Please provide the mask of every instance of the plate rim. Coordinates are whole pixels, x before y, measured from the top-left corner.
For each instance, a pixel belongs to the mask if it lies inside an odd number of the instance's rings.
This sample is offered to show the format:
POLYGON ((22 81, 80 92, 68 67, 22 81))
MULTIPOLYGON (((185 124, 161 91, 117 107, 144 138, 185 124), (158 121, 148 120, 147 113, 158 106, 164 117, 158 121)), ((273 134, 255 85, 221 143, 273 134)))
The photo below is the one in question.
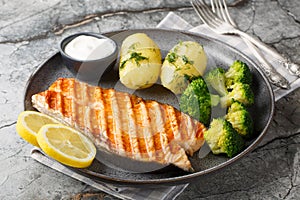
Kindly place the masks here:
MULTIPOLYGON (((184 30, 171 29, 159 28, 138 28, 134 29, 123 29, 99 33, 109 37, 110 37, 116 34, 129 31, 136 32, 158 31, 163 32, 163 31, 170 32, 182 33, 182 34, 194 36, 206 39, 210 41, 218 43, 225 46, 235 53, 238 54, 250 63, 259 73, 262 77, 269 93, 270 93, 271 106, 270 115, 266 123, 266 125, 254 141, 246 148, 236 156, 222 163, 207 169, 200 171, 196 172, 175 177, 167 178, 150 179, 134 180, 123 179, 112 177, 106 175, 100 174, 96 174, 96 171, 93 176, 98 179, 104 181, 117 184, 136 185, 138 184, 145 185, 161 184, 168 185, 176 185, 180 183, 188 183, 195 179, 213 172, 216 172, 234 163, 235 163, 247 154, 254 150, 262 140, 270 126, 271 121, 273 120, 275 107, 275 101, 274 92, 270 84, 265 75, 255 62, 245 54, 234 47, 220 40, 201 33, 192 32, 184 30)), ((26 110, 26 97, 32 80, 48 61, 59 54, 60 54, 58 50, 47 59, 42 62, 34 70, 30 75, 25 85, 25 89, 23 95, 23 102, 24 110, 26 110)), ((87 173, 80 169, 72 169, 75 171, 80 171, 84 173, 87 173)))

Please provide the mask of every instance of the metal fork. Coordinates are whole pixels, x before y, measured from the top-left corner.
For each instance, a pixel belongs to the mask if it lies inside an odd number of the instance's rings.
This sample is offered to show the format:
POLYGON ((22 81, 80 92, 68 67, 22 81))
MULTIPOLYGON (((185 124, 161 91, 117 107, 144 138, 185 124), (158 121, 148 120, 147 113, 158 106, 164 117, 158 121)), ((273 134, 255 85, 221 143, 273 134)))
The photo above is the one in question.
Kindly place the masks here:
MULTIPOLYGON (((276 50, 268 46, 260 41, 241 31, 237 29, 236 32, 231 34, 237 34, 243 37, 245 37, 261 49, 266 52, 270 54, 273 58, 275 60, 282 64, 291 74, 300 77, 300 65, 293 63, 287 58, 278 53, 276 50)), ((194 2, 200 6, 204 4, 207 7, 203 1, 202 0, 200 1, 195 0, 194 2)), ((223 4, 226 12, 228 13, 228 10, 225 1, 223 1, 223 4), (226 9, 225 7, 226 5, 226 9)), ((234 23, 232 20, 229 22, 233 22, 233 24, 230 23, 229 26, 235 24, 234 23)), ((233 27, 231 28, 236 28, 234 27, 233 27)))
MULTIPOLYGON (((221 34, 233 34, 241 36, 245 40, 247 40, 247 44, 259 61, 261 66, 261 67, 271 83, 279 87, 286 89, 290 88, 288 81, 280 74, 270 65, 259 51, 252 43, 256 43, 254 42, 258 41, 245 33, 237 29, 229 23, 233 22, 235 24, 231 18, 231 22, 226 16, 226 10, 222 12, 220 8, 218 12, 221 18, 226 19, 228 22, 222 20, 210 10, 210 8, 205 4, 203 0, 192 0, 191 3, 202 21, 211 28, 214 32, 221 34)), ((228 14, 228 9, 227 12, 228 14)))
MULTIPOLYGON (((284 65, 289 72, 293 75, 295 75, 300 77, 300 66, 294 63, 293 63, 288 59, 284 57, 274 50, 273 48, 269 47, 263 43, 262 43, 258 40, 259 45, 263 45, 260 47, 266 50, 272 57, 280 63, 284 65)), ((227 7, 226 0, 213 0, 209 1, 211 2, 212 11, 218 15, 222 20, 228 23, 234 27, 238 29, 238 27, 236 23, 233 20, 230 15, 227 7)), ((245 42, 251 44, 255 47, 252 43, 245 39, 244 40, 245 42)))

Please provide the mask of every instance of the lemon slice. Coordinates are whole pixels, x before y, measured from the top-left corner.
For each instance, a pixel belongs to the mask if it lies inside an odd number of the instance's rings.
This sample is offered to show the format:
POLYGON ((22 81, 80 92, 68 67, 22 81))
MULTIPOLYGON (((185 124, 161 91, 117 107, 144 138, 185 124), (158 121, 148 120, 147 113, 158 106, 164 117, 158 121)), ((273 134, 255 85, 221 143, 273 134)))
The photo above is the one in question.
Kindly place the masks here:
POLYGON ((43 125, 50 124, 56 124, 60 123, 56 120, 46 115, 39 112, 33 111, 24 111, 19 114, 16 126, 16 130, 19 135, 26 141, 30 143, 35 146, 39 146, 39 145, 36 139, 36 136, 39 130, 43 125))
POLYGON ((37 135, 37 139, 38 143, 41 148, 47 155, 60 162, 66 165, 74 167, 81 168, 87 167, 91 164, 95 157, 96 153, 96 149, 93 143, 89 139, 79 132, 73 129, 63 125, 59 124, 49 124, 43 126, 39 131, 37 135))

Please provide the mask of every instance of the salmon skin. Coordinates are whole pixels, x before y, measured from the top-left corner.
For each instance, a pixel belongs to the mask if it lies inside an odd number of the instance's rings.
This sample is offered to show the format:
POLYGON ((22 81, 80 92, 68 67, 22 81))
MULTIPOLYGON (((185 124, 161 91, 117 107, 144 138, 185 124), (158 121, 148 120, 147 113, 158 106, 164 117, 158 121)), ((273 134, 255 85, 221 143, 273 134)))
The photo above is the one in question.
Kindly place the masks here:
POLYGON ((97 148, 103 149, 113 153, 140 161, 157 162, 164 165, 168 164, 172 164, 186 171, 193 171, 193 169, 187 155, 192 156, 204 143, 203 133, 206 129, 204 125, 198 121, 169 105, 156 102, 152 100, 145 100, 137 96, 111 89, 106 89, 96 86, 89 85, 72 78, 58 78, 47 90, 39 93, 32 96, 32 105, 39 111, 53 117, 58 120, 67 125, 78 130, 91 139, 97 148))

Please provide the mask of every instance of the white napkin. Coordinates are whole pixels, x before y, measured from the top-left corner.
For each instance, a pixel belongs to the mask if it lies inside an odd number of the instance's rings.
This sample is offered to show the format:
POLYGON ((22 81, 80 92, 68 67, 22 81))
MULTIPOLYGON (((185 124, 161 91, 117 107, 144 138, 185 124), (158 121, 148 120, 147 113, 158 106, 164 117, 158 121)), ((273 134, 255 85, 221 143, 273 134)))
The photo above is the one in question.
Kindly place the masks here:
POLYGON ((124 200, 170 200, 175 199, 178 195, 184 191, 188 184, 179 185, 175 186, 160 186, 156 189, 144 187, 146 188, 140 188, 125 186, 117 186, 100 181, 97 179, 93 179, 75 172, 71 168, 67 168, 67 167, 52 159, 45 155, 41 149, 34 147, 31 152, 31 157, 43 164, 53 169, 71 177, 74 178, 91 186, 109 194, 124 200))
MULTIPOLYGON (((180 194, 181 194, 188 185, 188 184, 173 186, 163 187, 159 186, 159 187, 155 189, 151 188, 142 188, 115 186, 115 185, 102 182, 77 173, 52 159, 45 155, 43 153, 40 149, 34 148, 31 153, 32 158, 45 165, 51 168, 60 172, 83 182, 102 191, 122 199, 128 200, 132 199, 137 200, 167 200, 174 199, 180 194)), ((218 35, 213 32, 206 26, 202 25, 195 27, 192 26, 180 17, 171 11, 157 26, 159 28, 171 29, 188 30, 200 34, 208 35, 212 38, 216 38, 225 42, 241 51, 250 57, 254 61, 258 62, 253 55, 252 55, 247 46, 239 37, 233 36, 228 36, 218 35)), ((277 63, 272 63, 288 80, 291 84, 291 89, 285 90, 277 88, 273 88, 275 96, 276 101, 286 95, 300 86, 300 79, 294 76, 289 75, 283 67, 275 65, 277 63)))
MULTIPOLYGON (((240 37, 231 35, 219 35, 214 32, 207 26, 203 24, 196 27, 191 26, 190 24, 180 17, 171 11, 158 25, 157 28, 186 30, 207 36, 214 39, 217 39, 224 42, 242 52, 255 62, 258 63, 258 61, 252 53, 244 41, 240 37)), ((271 56, 267 54, 263 54, 267 59, 276 69, 279 72, 289 81, 291 87, 289 90, 283 89, 273 86, 272 87, 274 92, 275 100, 276 101, 298 88, 300 87, 300 79, 296 76, 290 75, 284 67, 277 62, 273 60, 271 56)))

